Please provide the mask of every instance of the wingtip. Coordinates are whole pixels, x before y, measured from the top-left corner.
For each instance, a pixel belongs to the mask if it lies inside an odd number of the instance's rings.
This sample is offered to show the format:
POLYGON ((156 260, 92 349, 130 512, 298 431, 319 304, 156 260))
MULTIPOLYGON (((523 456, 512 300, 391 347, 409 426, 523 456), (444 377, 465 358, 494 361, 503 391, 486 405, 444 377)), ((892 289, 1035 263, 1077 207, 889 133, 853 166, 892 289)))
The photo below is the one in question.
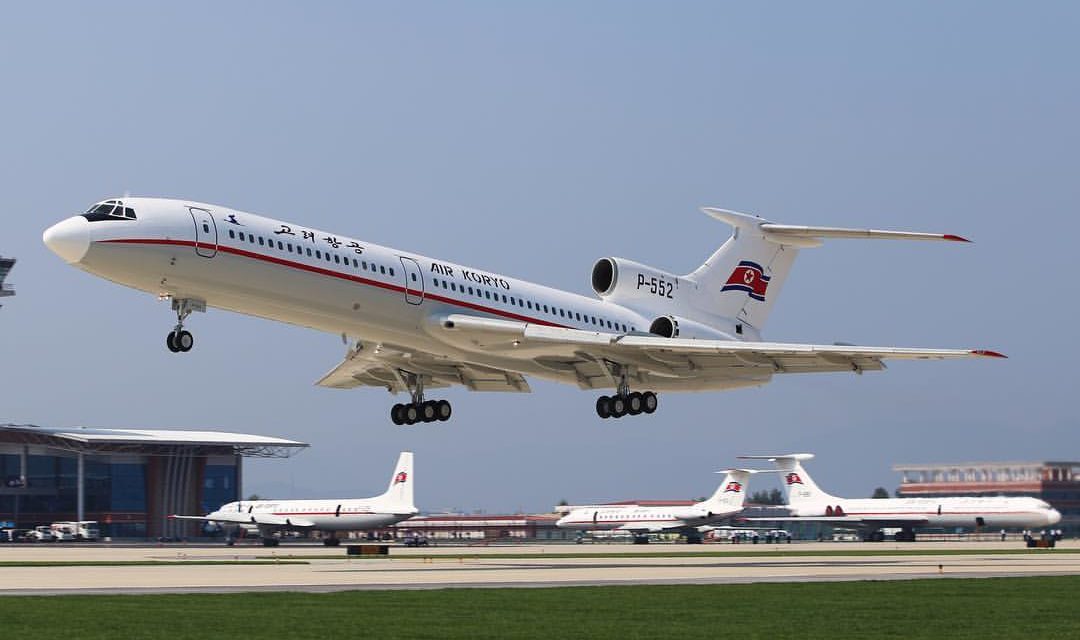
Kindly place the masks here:
POLYGON ((1001 358, 1006 359, 1009 357, 997 351, 981 349, 973 350, 972 349, 971 354, 977 356, 986 357, 1001 358))
POLYGON ((971 243, 972 241, 964 237, 958 235, 950 234, 944 234, 943 237, 944 240, 958 242, 971 243))

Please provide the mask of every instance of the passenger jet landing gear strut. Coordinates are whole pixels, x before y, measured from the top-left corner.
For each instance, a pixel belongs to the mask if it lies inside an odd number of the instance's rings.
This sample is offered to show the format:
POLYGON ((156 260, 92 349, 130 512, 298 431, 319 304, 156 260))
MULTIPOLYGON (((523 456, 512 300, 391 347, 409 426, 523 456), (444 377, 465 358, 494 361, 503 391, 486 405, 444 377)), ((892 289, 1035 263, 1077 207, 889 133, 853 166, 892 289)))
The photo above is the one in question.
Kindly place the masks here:
POLYGON ((452 408, 449 402, 445 400, 431 401, 424 401, 424 376, 402 371, 400 375, 409 390, 412 397, 412 402, 407 404, 395 404, 391 410, 391 419, 395 425, 412 425, 418 422, 446 421, 451 417, 452 408))
POLYGON ((630 392, 626 367, 618 364, 610 364, 614 374, 618 379, 616 396, 601 396, 597 399, 596 406, 597 415, 602 419, 611 418, 620 418, 626 415, 652 414, 657 408, 658 404, 657 395, 653 391, 638 392, 630 392))
POLYGON ((177 313, 177 323, 172 331, 166 337, 167 348, 172 352, 187 352, 192 349, 194 342, 192 334, 185 330, 183 326, 185 320, 194 311, 205 312, 205 302, 189 299, 173 299, 172 301, 172 309, 177 313))

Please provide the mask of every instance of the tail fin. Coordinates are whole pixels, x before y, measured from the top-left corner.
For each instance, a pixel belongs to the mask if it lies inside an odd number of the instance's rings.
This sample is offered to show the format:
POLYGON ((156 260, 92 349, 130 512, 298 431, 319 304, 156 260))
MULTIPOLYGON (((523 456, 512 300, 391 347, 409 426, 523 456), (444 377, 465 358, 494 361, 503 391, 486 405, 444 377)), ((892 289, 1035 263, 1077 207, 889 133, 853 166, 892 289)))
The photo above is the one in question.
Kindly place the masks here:
POLYGON ((827 504, 836 502, 840 499, 827 493, 819 488, 803 467, 801 461, 814 458, 814 454, 804 453, 767 456, 739 456, 740 459, 765 459, 773 462, 783 477, 785 497, 789 507, 797 516, 799 511, 811 511, 800 515, 814 515, 827 504))
POLYGON ((733 234, 703 265, 685 277, 696 285, 702 294, 692 304, 708 314, 732 319, 760 332, 800 249, 819 246, 824 238, 851 238, 968 241, 956 235, 821 227, 780 225, 752 215, 714 208, 703 208, 704 213, 733 226, 733 234))
POLYGON ((382 500, 396 508, 402 508, 415 510, 413 491, 414 478, 413 473, 413 452, 400 452, 400 454, 388 487, 386 492, 378 497, 382 500))
POLYGON ((697 505, 713 513, 727 513, 740 511, 744 504, 750 475, 759 471, 748 469, 730 469, 717 472, 726 474, 719 486, 711 497, 697 505))

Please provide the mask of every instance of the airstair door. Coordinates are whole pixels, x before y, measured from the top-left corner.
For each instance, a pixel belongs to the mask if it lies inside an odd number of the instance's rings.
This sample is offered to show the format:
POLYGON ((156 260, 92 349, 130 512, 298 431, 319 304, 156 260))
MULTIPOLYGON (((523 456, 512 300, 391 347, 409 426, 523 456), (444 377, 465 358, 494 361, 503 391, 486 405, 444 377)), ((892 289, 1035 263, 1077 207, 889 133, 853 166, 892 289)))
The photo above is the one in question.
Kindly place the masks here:
POLYGON ((215 258, 218 248, 218 239, 216 221, 209 210, 192 207, 188 207, 195 226, 195 251, 197 255, 208 258, 215 258))
POLYGON ((423 273, 418 263, 412 258, 401 257, 400 260, 403 268, 403 272, 405 280, 405 299, 408 304, 418 305, 422 303, 424 299, 424 282, 423 273))

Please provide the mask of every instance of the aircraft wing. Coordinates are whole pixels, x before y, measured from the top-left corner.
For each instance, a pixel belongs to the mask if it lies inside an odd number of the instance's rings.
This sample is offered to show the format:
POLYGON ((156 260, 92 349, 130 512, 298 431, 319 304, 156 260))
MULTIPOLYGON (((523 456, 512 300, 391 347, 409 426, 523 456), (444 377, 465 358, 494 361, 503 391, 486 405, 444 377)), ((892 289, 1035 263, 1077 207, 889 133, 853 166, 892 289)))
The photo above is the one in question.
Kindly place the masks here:
POLYGON ((764 382, 774 373, 837 372, 860 372, 885 369, 884 359, 946 359, 980 357, 1005 357, 988 350, 880 347, 668 338, 646 334, 619 334, 563 328, 452 313, 440 319, 435 335, 441 330, 446 339, 494 353, 505 352, 519 358, 530 357, 538 364, 554 371, 574 375, 581 388, 608 388, 613 386, 612 374, 606 362, 617 363, 628 368, 633 381, 647 385, 662 381, 697 380, 704 389, 725 382, 751 384, 764 382))
POLYGON ((685 528, 684 525, 666 527, 658 524, 645 525, 641 524, 627 524, 616 528, 613 530, 620 531, 625 531, 635 533, 658 533, 672 530, 685 528))
POLYGON ((215 513, 204 516, 170 515, 169 518, 174 519, 193 520, 215 522, 225 522, 241 524, 297 528, 310 528, 315 526, 314 522, 302 518, 286 517, 265 513, 250 513, 239 512, 235 513, 215 513))
POLYGON ((451 360, 410 348, 360 341, 349 352, 344 360, 315 384, 320 386, 343 389, 365 386, 383 387, 394 393, 409 391, 402 371, 425 376, 425 387, 429 389, 461 385, 474 391, 530 392, 530 386, 520 373, 451 360))

